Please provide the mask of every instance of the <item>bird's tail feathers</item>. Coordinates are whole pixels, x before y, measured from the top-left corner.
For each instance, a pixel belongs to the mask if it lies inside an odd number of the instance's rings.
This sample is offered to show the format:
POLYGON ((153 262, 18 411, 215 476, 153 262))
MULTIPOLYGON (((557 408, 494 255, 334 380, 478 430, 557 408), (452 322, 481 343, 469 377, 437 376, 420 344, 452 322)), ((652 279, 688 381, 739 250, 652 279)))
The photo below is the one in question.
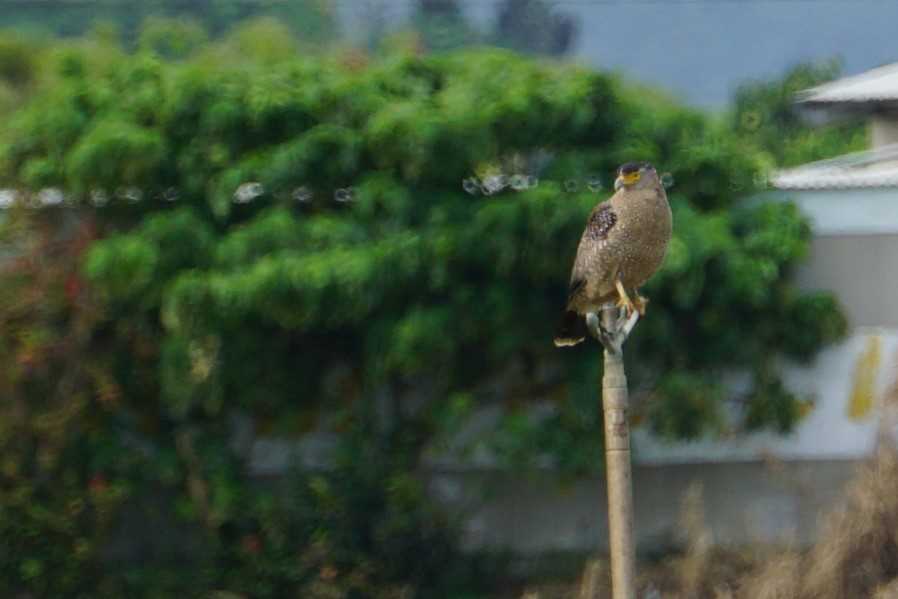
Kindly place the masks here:
POLYGON ((566 310, 563 316, 554 338, 554 343, 556 347, 563 347, 576 345, 584 341, 588 333, 584 317, 572 310, 566 310))

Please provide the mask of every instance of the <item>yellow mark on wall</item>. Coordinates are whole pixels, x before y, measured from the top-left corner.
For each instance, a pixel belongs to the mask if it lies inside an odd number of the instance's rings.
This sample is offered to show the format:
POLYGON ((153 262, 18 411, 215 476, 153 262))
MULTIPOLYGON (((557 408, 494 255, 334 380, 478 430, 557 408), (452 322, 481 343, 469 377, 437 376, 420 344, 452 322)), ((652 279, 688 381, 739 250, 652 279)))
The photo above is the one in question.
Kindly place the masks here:
POLYGON ((879 335, 868 336, 865 349, 859 357, 856 363, 852 390, 848 405, 847 412, 848 417, 853 420, 861 420, 868 416, 874 405, 876 381, 881 359, 881 351, 882 341, 879 335))

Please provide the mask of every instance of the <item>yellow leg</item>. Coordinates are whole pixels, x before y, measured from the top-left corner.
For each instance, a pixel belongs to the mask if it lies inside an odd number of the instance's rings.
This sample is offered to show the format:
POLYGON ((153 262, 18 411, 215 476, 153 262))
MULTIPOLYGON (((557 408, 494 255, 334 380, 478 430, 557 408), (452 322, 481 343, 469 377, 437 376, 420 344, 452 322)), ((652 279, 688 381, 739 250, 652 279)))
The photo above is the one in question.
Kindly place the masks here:
POLYGON ((615 285, 619 295, 618 301, 617 303, 618 307, 623 307, 626 315, 628 317, 638 308, 630 298, 620 280, 616 279, 615 285))

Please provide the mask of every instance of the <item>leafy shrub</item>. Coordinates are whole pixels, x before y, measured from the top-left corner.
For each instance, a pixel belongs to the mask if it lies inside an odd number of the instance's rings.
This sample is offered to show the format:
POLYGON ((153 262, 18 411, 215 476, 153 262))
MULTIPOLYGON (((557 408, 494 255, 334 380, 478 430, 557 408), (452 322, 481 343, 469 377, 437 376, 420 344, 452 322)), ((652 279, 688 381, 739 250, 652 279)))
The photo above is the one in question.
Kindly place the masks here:
POLYGON ((12 549, 0 551, 5 594, 139 596, 220 591, 252 596, 383 596, 406 589, 425 597, 471 588, 468 563, 457 555, 449 524, 427 501, 415 472, 421 452, 445 430, 444 400, 464 396, 473 407, 498 399, 513 409, 494 439, 512 460, 549 452, 572 470, 595 468, 601 428, 593 402, 597 363, 591 345, 561 354, 550 345, 555 316, 563 300, 572 253, 599 184, 624 159, 650 159, 674 178, 675 235, 666 267, 648 286, 652 309, 628 345, 633 383, 659 395, 646 414, 648 425, 671 437, 694 437, 719 428, 720 371, 748 367, 755 385, 745 410, 745 427, 789 430, 801 413, 799 400, 779 383, 775 356, 806 358, 844 332, 844 322, 831 296, 801 294, 788 275, 808 249, 809 229, 792 205, 743 205, 742 196, 771 159, 720 122, 585 68, 538 63, 504 51, 481 50, 426 57, 399 52, 370 61, 280 52, 271 24, 257 23, 227 39, 169 62, 163 52, 130 54, 95 41, 48 52, 32 98, 0 131, 0 166, 5 184, 21 189, 23 201, 3 225, 13 254, 0 276, 0 358, 11 367, 0 373, 3 537, 12 549), (333 473, 302 475, 281 499, 252 481, 230 425, 242 413, 252 418, 255 433, 293 438, 315 427, 331 427, 348 444, 333 473), (188 531, 192 542, 153 553, 149 536, 140 540, 140 558, 113 568, 105 551, 135 523, 155 512, 188 531), (525 418, 527 399, 543 393, 555 397, 556 411, 540 423, 525 418), (367 416, 353 434, 334 424, 333 415, 349 407, 367 416), (502 174, 539 177, 539 185, 502 186, 502 174), (64 205, 35 211, 30 206, 55 194, 64 189, 64 205))

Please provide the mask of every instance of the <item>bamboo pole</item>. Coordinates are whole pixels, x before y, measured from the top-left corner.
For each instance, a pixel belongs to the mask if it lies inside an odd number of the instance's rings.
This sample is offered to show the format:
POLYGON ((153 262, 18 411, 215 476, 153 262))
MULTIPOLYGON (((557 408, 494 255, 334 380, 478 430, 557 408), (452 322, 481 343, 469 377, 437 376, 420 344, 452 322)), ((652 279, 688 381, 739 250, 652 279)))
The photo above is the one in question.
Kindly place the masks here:
POLYGON ((640 317, 636 311, 629 319, 618 318, 618 309, 604 309, 601 315, 601 327, 597 318, 593 318, 590 327, 604 348, 604 372, 602 382, 602 399, 604 415, 606 470, 608 504, 609 540, 613 599, 636 599, 635 572, 635 544, 633 530, 633 503, 628 411, 628 391, 623 359, 622 345, 640 317))

